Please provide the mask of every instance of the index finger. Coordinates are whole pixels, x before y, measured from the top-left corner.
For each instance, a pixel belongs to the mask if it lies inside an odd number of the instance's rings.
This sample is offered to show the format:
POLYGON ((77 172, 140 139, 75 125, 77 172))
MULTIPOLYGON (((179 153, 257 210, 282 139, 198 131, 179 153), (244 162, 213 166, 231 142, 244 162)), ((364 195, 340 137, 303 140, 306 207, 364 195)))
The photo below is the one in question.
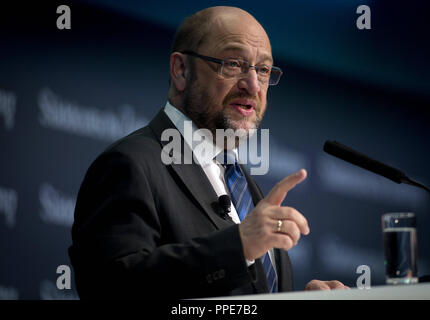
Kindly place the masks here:
POLYGON ((273 205, 280 206, 285 197, 287 193, 299 183, 303 181, 307 177, 307 173, 305 169, 302 169, 297 172, 291 175, 286 177, 280 181, 273 187, 269 193, 265 198, 266 201, 273 205))

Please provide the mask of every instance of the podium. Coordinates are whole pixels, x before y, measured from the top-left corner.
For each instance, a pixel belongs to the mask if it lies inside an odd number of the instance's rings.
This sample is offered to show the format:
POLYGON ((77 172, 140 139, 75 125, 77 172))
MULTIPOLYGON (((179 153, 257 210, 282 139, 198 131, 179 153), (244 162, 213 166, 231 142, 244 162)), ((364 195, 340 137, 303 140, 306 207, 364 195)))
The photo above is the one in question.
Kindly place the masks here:
POLYGON ((264 294, 248 295, 228 297, 211 298, 210 300, 430 300, 430 283, 422 283, 424 284, 404 285, 397 285, 375 286, 368 289, 360 289, 356 288, 325 291, 301 291, 264 294))

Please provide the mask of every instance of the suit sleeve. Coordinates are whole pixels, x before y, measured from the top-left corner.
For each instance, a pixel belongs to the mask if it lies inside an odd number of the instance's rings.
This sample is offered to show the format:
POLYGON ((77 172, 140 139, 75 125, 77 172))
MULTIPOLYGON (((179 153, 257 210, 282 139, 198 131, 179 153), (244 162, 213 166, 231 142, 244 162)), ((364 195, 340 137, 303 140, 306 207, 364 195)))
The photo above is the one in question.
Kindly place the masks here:
POLYGON ((125 298, 162 297, 185 298, 224 295, 228 292, 256 280, 251 268, 247 268, 237 224, 182 243, 163 243, 163 226, 157 204, 159 200, 148 180, 148 170, 120 152, 102 154, 92 165, 87 173, 79 193, 75 211, 75 222, 72 230, 73 244, 69 252, 75 272, 75 279, 80 298, 125 298))

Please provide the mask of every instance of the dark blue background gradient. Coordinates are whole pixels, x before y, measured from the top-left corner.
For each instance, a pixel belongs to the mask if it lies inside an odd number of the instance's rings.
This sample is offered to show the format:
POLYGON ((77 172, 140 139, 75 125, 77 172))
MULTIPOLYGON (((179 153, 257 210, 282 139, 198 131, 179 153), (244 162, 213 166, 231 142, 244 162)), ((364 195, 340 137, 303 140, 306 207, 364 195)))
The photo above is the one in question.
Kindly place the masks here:
POLYGON ((86 170, 97 155, 116 139, 147 123, 165 103, 167 98, 169 51, 175 29, 186 16, 211 5, 234 5, 249 11, 262 23, 271 38, 275 63, 285 71, 279 85, 268 90, 269 103, 262 127, 270 129, 270 167, 268 175, 255 177, 265 194, 280 179, 303 167, 308 170, 308 178, 288 194, 284 204, 295 207, 307 217, 311 230, 290 253, 294 268, 295 288, 300 291, 310 279, 339 280, 352 287, 356 287, 356 268, 363 263, 371 267, 372 286, 385 284, 381 223, 382 213, 397 211, 415 211, 418 221, 419 275, 430 274, 430 197, 425 192, 407 185, 399 185, 334 158, 321 151, 326 139, 337 140, 381 161, 399 168, 423 184, 430 185, 430 95, 428 34, 430 30, 426 8, 411 1, 399 5, 392 1, 338 0, 316 1, 135 1, 89 0, 85 1, 46 1, 30 4, 1 5, 0 27, 0 298, 41 299, 72 299, 77 297, 75 289, 59 291, 55 286, 57 265, 70 264, 67 252, 71 239, 70 231, 75 199, 86 170), (72 13, 72 30, 56 29, 56 7, 61 4, 69 5, 72 13), (358 30, 356 8, 362 4, 368 4, 372 11, 371 30, 358 30), (12 123, 8 123, 2 109, 12 98, 15 111, 12 123))

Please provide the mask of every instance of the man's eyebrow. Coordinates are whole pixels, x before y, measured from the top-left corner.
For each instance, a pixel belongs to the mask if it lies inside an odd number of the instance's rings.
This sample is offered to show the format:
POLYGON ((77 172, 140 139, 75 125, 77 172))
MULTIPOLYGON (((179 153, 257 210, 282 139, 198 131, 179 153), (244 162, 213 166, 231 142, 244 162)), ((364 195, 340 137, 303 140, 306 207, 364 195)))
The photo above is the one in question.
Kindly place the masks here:
MULTIPOLYGON (((222 51, 232 51, 245 52, 245 50, 242 46, 236 45, 231 45, 224 47, 222 51)), ((273 59, 271 55, 266 53, 261 55, 259 60, 262 61, 268 61, 271 63, 273 63, 273 59)))

